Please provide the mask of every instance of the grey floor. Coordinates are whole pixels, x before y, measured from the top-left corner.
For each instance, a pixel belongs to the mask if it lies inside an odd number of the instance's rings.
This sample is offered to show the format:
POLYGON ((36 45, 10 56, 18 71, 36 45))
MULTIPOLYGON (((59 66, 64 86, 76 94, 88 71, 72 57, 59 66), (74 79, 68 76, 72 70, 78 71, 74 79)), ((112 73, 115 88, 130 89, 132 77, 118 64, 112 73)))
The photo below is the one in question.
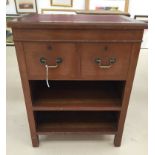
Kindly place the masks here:
POLYGON ((30 137, 28 123, 26 115, 26 109, 25 109, 23 96, 19 74, 14 47, 7 47, 6 56, 7 54, 7 118, 7 155, 147 155, 147 50, 141 50, 140 57, 138 63, 137 69, 132 92, 130 100, 130 106, 129 106, 127 118, 125 126, 123 139, 121 148, 115 148, 113 145, 113 136, 105 136, 67 135, 55 135, 48 137, 44 136, 40 137, 40 148, 35 148, 31 147, 30 137))

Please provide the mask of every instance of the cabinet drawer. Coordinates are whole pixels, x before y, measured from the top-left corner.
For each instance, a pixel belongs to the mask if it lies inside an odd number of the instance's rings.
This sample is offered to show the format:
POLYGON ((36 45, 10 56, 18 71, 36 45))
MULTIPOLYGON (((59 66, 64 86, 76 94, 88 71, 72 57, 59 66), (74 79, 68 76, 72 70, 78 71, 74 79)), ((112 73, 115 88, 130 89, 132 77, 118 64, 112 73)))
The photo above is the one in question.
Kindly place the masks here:
POLYGON ((66 79, 73 78, 78 76, 78 71, 80 67, 76 64, 80 64, 78 62, 77 55, 75 47, 75 45, 71 43, 43 43, 45 42, 40 43, 36 42, 31 42, 33 43, 24 43, 24 50, 26 62, 27 70, 28 74, 28 78, 32 80, 37 80, 35 79, 41 80, 46 78, 46 69, 45 65, 47 64, 49 66, 56 66, 53 68, 49 68, 48 71, 48 75, 49 79, 66 79), (58 65, 57 63, 58 61, 58 65))
POLYGON ((130 60, 130 56, 132 45, 133 44, 117 43, 101 44, 97 44, 93 43, 95 44, 82 44, 79 49, 81 54, 81 74, 82 78, 86 79, 90 79, 95 80, 95 79, 112 80, 122 80, 126 79, 129 65, 130 60))

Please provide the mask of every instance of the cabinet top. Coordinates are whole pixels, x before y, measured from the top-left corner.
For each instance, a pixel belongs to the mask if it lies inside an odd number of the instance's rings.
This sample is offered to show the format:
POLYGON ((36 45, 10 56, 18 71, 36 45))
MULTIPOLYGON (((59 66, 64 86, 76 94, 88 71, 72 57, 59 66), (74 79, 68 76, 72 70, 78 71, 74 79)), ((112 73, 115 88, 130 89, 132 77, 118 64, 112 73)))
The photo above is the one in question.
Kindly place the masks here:
POLYGON ((28 15, 21 17, 19 17, 10 21, 9 20, 7 24, 9 27, 16 28, 57 28, 55 29, 62 28, 94 28, 113 29, 142 29, 147 28, 147 23, 140 21, 135 20, 129 17, 121 15, 52 15, 30 14, 32 15, 28 15))

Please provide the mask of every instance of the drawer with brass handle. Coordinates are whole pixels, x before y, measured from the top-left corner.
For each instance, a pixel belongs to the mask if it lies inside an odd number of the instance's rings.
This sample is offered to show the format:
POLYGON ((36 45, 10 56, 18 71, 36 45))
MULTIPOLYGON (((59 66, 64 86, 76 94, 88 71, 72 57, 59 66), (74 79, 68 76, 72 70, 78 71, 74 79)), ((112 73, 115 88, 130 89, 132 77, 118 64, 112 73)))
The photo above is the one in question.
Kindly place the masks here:
POLYGON ((24 46, 26 62, 28 75, 30 80, 36 79, 40 80, 45 79, 53 80, 54 79, 60 80, 75 79, 87 79, 92 80, 97 79, 108 80, 125 80, 127 76, 128 66, 129 66, 130 56, 132 44, 111 43, 107 44, 102 44, 98 43, 88 44, 90 43, 79 44, 79 48, 76 50, 76 44, 70 43, 24 43, 24 46))
POLYGON ((105 44, 95 43, 93 44, 81 44, 79 48, 79 49, 81 56, 81 75, 83 79, 88 79, 95 80, 93 79, 112 80, 125 80, 127 76, 128 69, 130 60, 130 57, 132 46, 131 44, 127 44, 113 43, 105 44))
POLYGON ((26 63, 28 75, 28 78, 31 80, 35 79, 42 80, 46 79, 46 69, 47 65, 49 69, 48 72, 48 78, 49 80, 58 79, 62 80, 70 78, 76 78, 79 70, 79 67, 77 66, 78 62, 76 49, 74 44, 68 43, 47 43, 41 42, 43 43, 33 42, 30 43, 24 43, 24 48, 26 63))

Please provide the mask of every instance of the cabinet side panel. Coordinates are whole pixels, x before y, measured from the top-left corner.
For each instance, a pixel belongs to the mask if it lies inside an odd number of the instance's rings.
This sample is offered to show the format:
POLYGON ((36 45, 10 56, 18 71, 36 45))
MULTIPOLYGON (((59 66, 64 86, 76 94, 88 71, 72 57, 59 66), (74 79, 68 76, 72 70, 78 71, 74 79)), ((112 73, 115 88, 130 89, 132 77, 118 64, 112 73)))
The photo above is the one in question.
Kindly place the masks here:
POLYGON ((114 142, 115 146, 120 146, 121 144, 122 137, 124 126, 125 121, 128 107, 129 103, 130 96, 132 88, 134 77, 136 69, 138 59, 139 55, 140 48, 141 44, 139 43, 134 43, 133 46, 130 60, 130 64, 128 72, 128 75, 124 91, 123 99, 122 103, 122 107, 120 115, 120 117, 118 125, 118 131, 115 137, 115 138, 114 142))
POLYGON ((37 146, 39 145, 37 133, 36 135, 36 128, 35 124, 34 115, 32 109, 32 102, 31 97, 29 84, 27 76, 25 61, 24 50, 23 51, 23 46, 21 42, 15 42, 16 54, 19 68, 20 74, 22 85, 24 96, 25 102, 27 113, 29 124, 31 134, 32 142, 33 146, 37 146))

